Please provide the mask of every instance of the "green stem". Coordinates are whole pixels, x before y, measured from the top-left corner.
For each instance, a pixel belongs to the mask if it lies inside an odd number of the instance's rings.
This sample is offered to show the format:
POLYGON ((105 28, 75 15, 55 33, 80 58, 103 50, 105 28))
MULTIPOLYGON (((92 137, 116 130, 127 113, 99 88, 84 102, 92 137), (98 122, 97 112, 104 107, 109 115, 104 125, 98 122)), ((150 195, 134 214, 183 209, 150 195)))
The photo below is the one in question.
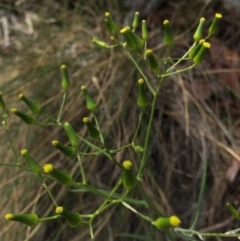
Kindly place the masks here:
POLYGON ((25 170, 25 171, 30 172, 33 174, 35 173, 32 173, 30 169, 24 166, 19 163, 14 164, 16 163, 4 163, 0 162, 0 166, 7 166, 18 167, 25 170))
POLYGON ((11 148, 17 163, 19 162, 19 157, 14 147, 10 134, 8 130, 7 123, 5 119, 3 122, 4 129, 7 135, 8 140, 10 144, 10 146, 11 148))
POLYGON ((197 220, 201 205, 202 204, 203 196, 205 188, 206 182, 207 166, 207 158, 205 158, 204 161, 203 166, 203 170, 201 184, 199 193, 198 197, 198 201, 194 212, 192 218, 191 225, 190 229, 194 229, 197 223, 197 220))
POLYGON ((79 139, 84 142, 90 147, 97 151, 104 151, 98 147, 85 139, 82 137, 78 135, 79 139))
MULTIPOLYGON (((148 152, 148 146, 149 138, 151 130, 151 128, 153 120, 154 113, 156 102, 157 97, 161 87, 160 80, 156 91, 154 95, 152 104, 151 109, 150 115, 148 123, 147 132, 145 137, 144 150, 140 165, 140 167, 137 176, 137 178, 140 182, 142 179, 142 175, 144 168, 146 164, 148 152)), ((163 79, 162 77, 161 79, 163 79)))
POLYGON ((92 225, 92 223, 89 223, 89 227, 90 231, 91 240, 94 241, 94 235, 92 225))
POLYGON ((79 154, 77 154, 77 158, 80 166, 80 170, 82 178, 83 184, 86 184, 86 179, 82 164, 82 162, 81 158, 79 154))
POLYGON ((38 122, 34 122, 34 124, 42 126, 59 126, 59 124, 57 123, 44 123, 38 122))
POLYGON ((138 121, 137 127, 135 132, 134 135, 132 142, 133 145, 135 145, 135 140, 137 136, 141 123, 142 118, 144 110, 142 109, 141 108, 141 112, 139 116, 138 121))
POLYGON ((40 114, 49 119, 53 121, 56 121, 56 119, 52 117, 47 115, 48 114, 41 113, 40 114))
POLYGON ((100 139, 103 145, 105 145, 105 142, 103 136, 101 132, 97 118, 94 112, 93 111, 93 115, 96 125, 96 126, 100 134, 100 139))
POLYGON ((116 185, 114 187, 111 191, 109 195, 109 198, 112 198, 112 196, 116 191, 122 183, 122 179, 120 178, 116 185))
POLYGON ((178 74, 179 73, 184 72, 191 69, 197 65, 194 64, 184 69, 181 69, 174 72, 163 74, 162 77, 164 77, 178 74))
POLYGON ((53 202, 56 207, 58 206, 53 196, 47 186, 45 181, 44 181, 42 177, 43 188, 44 187, 45 188, 53 202))
POLYGON ((165 72, 167 73, 176 67, 181 61, 185 59, 185 58, 193 48, 196 44, 196 41, 183 56, 174 64, 165 72))
POLYGON ((113 154, 123 150, 124 149, 125 149, 132 146, 132 144, 129 144, 125 145, 117 149, 113 150, 109 150, 109 153, 113 154))
POLYGON ((144 46, 144 60, 146 60, 146 55, 147 45, 147 41, 145 41, 144 46))
POLYGON ((108 195, 91 186, 85 183, 86 184, 81 183, 73 182, 69 185, 76 187, 79 187, 91 192, 99 195, 105 198, 110 201, 111 201, 111 200, 108 195))
POLYGON ((130 53, 130 52, 127 51, 127 54, 131 60, 134 64, 137 69, 138 69, 139 73, 140 73, 147 84, 148 87, 152 94, 154 95, 155 92, 154 91, 152 87, 147 78, 139 66, 134 59, 130 53))
POLYGON ((154 221, 149 217, 142 214, 132 207, 125 202, 121 202, 123 206, 124 206, 129 209, 136 214, 146 220, 150 222, 154 221))
POLYGON ((56 219, 60 217, 60 215, 56 215, 54 216, 42 218, 39 218, 38 221, 41 222, 52 220, 56 219))
POLYGON ((62 115, 62 113, 64 106, 67 94, 67 91, 65 91, 63 97, 63 98, 60 109, 59 114, 57 120, 58 124, 59 123, 62 115))
POLYGON ((80 155, 88 156, 99 155, 103 153, 104 153, 105 149, 104 151, 99 151, 87 153, 83 152, 79 152, 80 155))
POLYGON ((80 140, 81 140, 86 143, 86 144, 92 148, 97 151, 101 151, 103 155, 107 156, 110 160, 114 162, 116 166, 117 165, 120 169, 122 169, 121 165, 113 158, 110 152, 109 151, 109 154, 107 150, 103 150, 96 146, 90 142, 89 142, 80 136, 78 136, 80 140))
POLYGON ((121 166, 112 155, 109 150, 105 149, 106 150, 103 150, 98 147, 85 139, 83 137, 79 136, 78 136, 80 140, 81 140, 86 143, 86 144, 92 148, 97 151, 101 151, 103 155, 107 156, 110 160, 114 162, 114 164, 120 168, 121 170, 122 168, 121 166))

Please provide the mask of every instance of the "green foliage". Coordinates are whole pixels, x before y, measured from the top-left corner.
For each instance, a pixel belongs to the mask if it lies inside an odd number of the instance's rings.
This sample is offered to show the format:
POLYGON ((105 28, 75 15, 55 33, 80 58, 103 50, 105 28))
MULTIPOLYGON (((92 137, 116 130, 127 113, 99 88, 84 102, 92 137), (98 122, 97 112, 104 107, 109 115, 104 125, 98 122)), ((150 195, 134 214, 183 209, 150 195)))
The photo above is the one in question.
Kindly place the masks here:
MULTIPOLYGON (((209 236, 236 237, 240 235, 235 233, 224 234, 218 233, 204 233, 194 230, 196 224, 205 186, 207 160, 206 160, 202 176, 202 184, 199 193, 198 203, 190 229, 177 228, 181 222, 177 216, 173 215, 169 217, 160 216, 153 208, 151 216, 146 215, 143 209, 152 206, 145 194, 141 196, 143 200, 131 198, 130 193, 139 191, 140 195, 145 181, 143 177, 145 172, 151 150, 150 136, 156 104, 163 83, 167 77, 192 69, 203 60, 204 56, 210 45, 207 40, 216 30, 221 15, 216 15, 209 29, 209 35, 204 38, 202 37, 203 19, 200 23, 193 37, 193 43, 182 57, 172 59, 170 55, 165 59, 154 54, 152 50, 148 48, 148 34, 146 21, 142 20, 142 34, 141 38, 135 31, 138 26, 140 14, 136 13, 131 27, 127 26, 120 30, 110 13, 106 12, 105 17, 105 23, 110 36, 109 45, 104 41, 93 39, 93 43, 107 51, 112 48, 120 48, 129 58, 133 65, 138 71, 141 78, 136 85, 136 91, 138 91, 138 97, 135 101, 139 107, 139 123, 136 123, 136 129, 131 142, 115 149, 109 149, 105 141, 105 137, 101 130, 100 119, 104 113, 100 107, 101 103, 96 103, 83 84, 81 88, 85 99, 86 112, 94 117, 94 126, 87 116, 82 119, 87 128, 89 135, 80 133, 81 128, 73 128, 69 122, 63 122, 62 115, 64 110, 67 93, 71 87, 65 64, 60 67, 62 79, 59 89, 64 88, 63 98, 58 117, 49 116, 42 110, 41 106, 20 94, 21 98, 33 112, 34 116, 23 113, 13 107, 12 112, 28 124, 61 128, 68 138, 70 145, 62 145, 56 140, 51 143, 68 158, 78 163, 81 175, 81 180, 77 180, 66 170, 60 170, 51 164, 46 164, 42 170, 38 164, 24 148, 21 153, 29 165, 21 163, 8 131, 8 120, 6 115, 3 124, 16 159, 14 164, 0 163, 1 166, 18 167, 38 177, 56 208, 54 215, 39 218, 36 214, 8 214, 4 217, 10 221, 18 221, 31 226, 38 223, 61 218, 65 218, 70 227, 76 227, 82 225, 89 229, 91 239, 95 240, 93 226, 94 220, 106 210, 121 205, 141 218, 153 228, 157 228, 159 232, 166 232, 166 236, 172 240, 176 240, 169 233, 169 229, 181 237, 192 240, 197 236, 202 239, 209 236), (104 199, 98 209, 86 214, 66 210, 64 206, 59 206, 48 187, 49 183, 57 181, 68 186, 91 192, 104 199), (83 165, 84 157, 102 155, 108 159, 104 165, 108 165, 109 160, 118 168, 119 174, 115 186, 109 186, 110 192, 89 184, 85 172, 86 165, 83 165), (128 153, 128 148, 133 148, 138 155, 138 159, 123 161, 123 165, 119 164, 114 155, 122 152, 128 153), (143 66, 149 66, 156 81, 149 80, 143 72, 143 66), (142 116, 147 112, 147 125, 142 124, 142 116), (82 146, 82 141, 92 150, 86 153, 82 146), (188 63, 188 67, 182 69, 178 66, 183 62, 188 63), (138 138, 140 131, 144 137, 144 143, 138 138), (47 119, 41 123, 37 121, 39 117, 47 119)), ((165 29, 164 42, 169 53, 173 47, 174 39, 169 23, 166 19, 163 24, 165 29)), ((238 217, 238 212, 228 203, 228 207, 233 217, 238 217)), ((7 107, 0 94, 0 106, 3 112, 7 107)))

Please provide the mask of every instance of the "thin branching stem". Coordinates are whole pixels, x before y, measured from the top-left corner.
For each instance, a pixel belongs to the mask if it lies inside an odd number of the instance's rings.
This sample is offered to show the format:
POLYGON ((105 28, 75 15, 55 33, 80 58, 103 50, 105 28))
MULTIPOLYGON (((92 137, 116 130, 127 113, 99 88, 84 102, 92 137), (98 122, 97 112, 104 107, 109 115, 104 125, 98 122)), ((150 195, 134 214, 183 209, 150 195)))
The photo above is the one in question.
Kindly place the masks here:
POLYGON ((60 122, 63 110, 67 95, 67 91, 65 91, 63 95, 63 97, 61 105, 58 116, 57 120, 58 124, 60 122))

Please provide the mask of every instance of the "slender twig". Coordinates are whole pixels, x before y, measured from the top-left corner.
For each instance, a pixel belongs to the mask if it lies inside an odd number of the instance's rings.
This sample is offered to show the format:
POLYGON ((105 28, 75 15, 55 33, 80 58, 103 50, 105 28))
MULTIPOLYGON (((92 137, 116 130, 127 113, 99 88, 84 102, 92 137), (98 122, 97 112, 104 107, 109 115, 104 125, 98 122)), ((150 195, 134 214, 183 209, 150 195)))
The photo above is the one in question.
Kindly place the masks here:
POLYGON ((143 78, 146 82, 149 89, 154 96, 154 92, 155 93, 151 85, 148 80, 148 79, 139 66, 136 62, 135 60, 130 53, 130 52, 127 51, 127 54, 128 56, 134 64, 137 69, 143 78))
POLYGON ((82 164, 82 160, 81 159, 80 154, 77 154, 77 158, 79 163, 81 175, 82 177, 83 184, 86 184, 86 179, 82 164))
POLYGON ((19 157, 17 153, 13 144, 12 139, 9 132, 7 125, 7 121, 5 119, 2 123, 4 127, 5 132, 6 132, 9 143, 15 158, 17 163, 19 163, 19 157))
POLYGON ((135 140, 139 131, 142 119, 143 113, 144 113, 144 109, 141 109, 140 115, 139 115, 137 127, 135 132, 134 135, 132 142, 133 145, 135 145, 135 140))
POLYGON ((62 113, 64 106, 67 95, 67 91, 65 91, 63 95, 63 98, 59 112, 58 119, 57 117, 57 121, 59 124, 62 114, 62 113))
POLYGON ((93 111, 93 115, 96 125, 96 126, 100 134, 100 139, 103 145, 105 145, 105 142, 101 131, 99 125, 97 118, 94 112, 93 111))

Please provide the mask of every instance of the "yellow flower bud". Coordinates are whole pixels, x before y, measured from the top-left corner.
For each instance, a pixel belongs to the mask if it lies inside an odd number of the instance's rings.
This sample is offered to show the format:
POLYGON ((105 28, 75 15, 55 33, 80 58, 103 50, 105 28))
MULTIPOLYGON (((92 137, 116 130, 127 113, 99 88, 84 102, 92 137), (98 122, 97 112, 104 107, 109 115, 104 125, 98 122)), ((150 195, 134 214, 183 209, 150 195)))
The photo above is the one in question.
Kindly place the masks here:
POLYGON ((134 19, 132 25, 132 26, 134 30, 138 27, 139 17, 139 12, 135 12, 134 19))
POLYGON ((13 108, 12 107, 11 112, 21 118, 25 123, 30 125, 34 124, 35 120, 36 119, 32 116, 19 111, 15 108, 13 108))
POLYGON ((155 57, 151 49, 147 49, 145 53, 146 55, 147 60, 151 69, 153 70, 157 70, 159 67, 159 65, 156 59, 155 58, 155 57))
POLYGON ((84 85, 83 86, 82 84, 81 89, 84 95, 86 103, 87 109, 91 111, 95 111, 97 107, 97 103, 93 100, 88 91, 84 85))
POLYGON ((70 212, 66 210, 61 206, 57 206, 55 211, 56 213, 61 215, 61 216, 65 218, 69 225, 69 226, 73 227, 77 227, 78 226, 82 223, 82 221, 81 217, 79 213, 76 213, 70 212))
POLYGON ((92 39, 92 43, 93 43, 103 48, 107 48, 108 46, 105 42, 98 40, 94 38, 92 39))
POLYGON ((88 117, 84 117, 83 119, 83 123, 86 124, 88 131, 89 136, 92 138, 98 138, 100 134, 99 130, 93 126, 93 125, 90 121, 88 117))
POLYGON ((37 215, 35 214, 15 214, 9 213, 5 215, 5 219, 9 221, 15 221, 23 223, 29 226, 33 226, 37 224, 39 219, 37 215))
POLYGON ((164 26, 164 41, 165 45, 169 46, 167 47, 172 47, 174 39, 172 33, 169 23, 169 22, 170 21, 166 20, 163 22, 164 26))
POLYGON ((163 230, 164 230, 171 227, 177 227, 181 224, 181 220, 176 216, 171 216, 169 217, 161 217, 157 219, 158 220, 152 222, 152 224, 156 226, 158 229, 163 230))
POLYGON ((46 164, 43 167, 44 172, 48 174, 54 178, 61 183, 65 185, 67 185, 71 183, 72 181, 72 177, 68 174, 62 171, 57 169, 50 163, 46 164))
POLYGON ((64 128, 66 132, 69 139, 70 143, 74 148, 78 148, 80 142, 79 141, 78 135, 76 133, 73 129, 71 125, 67 122, 66 121, 63 125, 64 128))
POLYGON ((149 103, 146 93, 145 89, 144 88, 144 81, 142 78, 138 80, 138 97, 137 101, 138 105, 142 108, 146 108, 149 103))
POLYGON ((62 82, 63 83, 61 83, 64 90, 67 91, 69 89, 70 85, 70 84, 67 71, 66 67, 67 69, 66 65, 61 65, 61 66, 62 82))
POLYGON ((135 175, 133 173, 132 166, 132 162, 129 160, 125 160, 123 163, 123 170, 122 179, 124 187, 128 189, 131 189, 136 186, 136 182, 137 183, 135 175))
POLYGON ((205 20, 206 19, 202 17, 199 22, 199 24, 193 36, 193 37, 196 43, 197 42, 202 38, 202 33, 205 20))
POLYGON ((110 13, 108 12, 106 12, 105 15, 105 23, 108 30, 111 35, 114 35, 117 31, 118 28, 110 13))
POLYGON ((70 157, 74 156, 75 152, 75 148, 71 146, 65 146, 61 144, 56 140, 54 140, 53 142, 52 140, 52 145, 62 152, 65 156, 70 157))
POLYGON ((207 49, 209 49, 211 46, 211 44, 207 42, 204 42, 201 47, 200 49, 193 59, 193 60, 195 64, 196 65, 202 62, 204 56, 207 49))
POLYGON ((126 46, 131 50, 133 50, 137 47, 135 42, 133 38, 132 39, 131 30, 129 26, 127 26, 125 27, 124 28, 120 30, 120 32, 123 36, 127 44, 126 46))
POLYGON ((202 45, 205 41, 206 40, 202 39, 197 43, 199 44, 197 44, 193 47, 189 53, 189 56, 192 60, 194 58, 199 51, 201 49, 202 45))
POLYGON ((40 113, 41 111, 41 106, 38 104, 29 99, 22 94, 19 94, 19 99, 23 100, 29 108, 30 108, 33 113, 40 113))
POLYGON ((211 34, 211 35, 216 32, 217 28, 221 18, 222 18, 222 15, 218 13, 216 13, 213 21, 210 27, 209 28, 209 34, 211 34))
POLYGON ((21 154, 28 163, 29 166, 32 172, 40 176, 41 174, 41 169, 40 165, 36 162, 28 152, 26 149, 22 149, 21 152, 21 154))
POLYGON ((147 41, 149 36, 148 37, 148 33, 146 21, 147 20, 143 20, 142 23, 142 39, 146 42, 147 41))

